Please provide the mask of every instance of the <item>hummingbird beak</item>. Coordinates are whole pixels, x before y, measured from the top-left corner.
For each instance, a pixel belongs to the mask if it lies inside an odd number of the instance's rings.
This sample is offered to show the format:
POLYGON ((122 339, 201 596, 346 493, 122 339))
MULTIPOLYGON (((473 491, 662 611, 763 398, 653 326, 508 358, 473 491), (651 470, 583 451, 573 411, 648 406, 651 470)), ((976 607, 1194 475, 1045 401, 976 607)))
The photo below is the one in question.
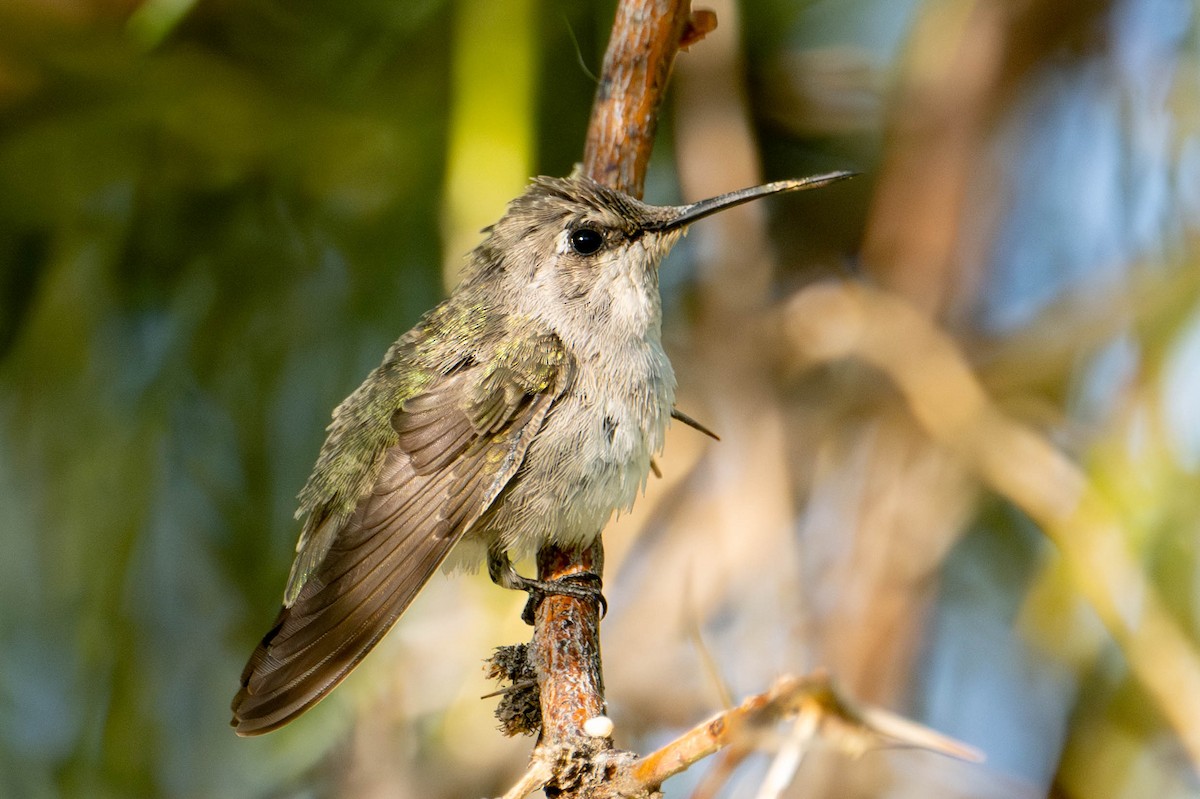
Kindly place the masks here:
POLYGON ((855 172, 840 171, 799 179, 784 180, 731 192, 683 206, 676 207, 674 216, 648 224, 644 227, 645 232, 661 233, 685 227, 702 218, 728 208, 766 196, 781 193, 817 188, 855 176, 855 172))

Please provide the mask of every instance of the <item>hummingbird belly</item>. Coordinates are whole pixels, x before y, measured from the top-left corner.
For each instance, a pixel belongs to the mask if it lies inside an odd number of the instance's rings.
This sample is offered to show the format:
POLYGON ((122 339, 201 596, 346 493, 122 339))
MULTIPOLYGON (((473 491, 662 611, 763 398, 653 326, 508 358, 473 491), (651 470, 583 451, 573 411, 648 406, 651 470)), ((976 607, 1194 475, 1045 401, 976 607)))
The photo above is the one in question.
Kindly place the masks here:
POLYGON ((548 415, 520 470, 490 509, 469 532, 461 554, 468 557, 482 555, 471 543, 491 544, 496 541, 514 560, 532 554, 549 541, 568 546, 591 543, 614 513, 629 510, 646 483, 652 455, 661 451, 674 400, 675 376, 663 350, 649 342, 638 342, 636 358, 629 351, 603 358, 604 363, 583 363, 571 388, 548 415), (640 368, 614 368, 638 363, 640 368))

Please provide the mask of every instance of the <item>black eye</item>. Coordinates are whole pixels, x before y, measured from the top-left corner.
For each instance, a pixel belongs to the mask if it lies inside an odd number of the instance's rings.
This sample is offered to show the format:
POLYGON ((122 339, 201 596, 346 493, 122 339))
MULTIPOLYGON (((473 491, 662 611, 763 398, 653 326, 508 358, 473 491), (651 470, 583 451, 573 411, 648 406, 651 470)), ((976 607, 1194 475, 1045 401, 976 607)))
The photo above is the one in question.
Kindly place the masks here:
POLYGON ((570 245, 575 252, 582 255, 590 255, 595 253, 604 245, 604 237, 600 232, 594 229, 585 227, 577 229, 571 232, 569 237, 570 245))

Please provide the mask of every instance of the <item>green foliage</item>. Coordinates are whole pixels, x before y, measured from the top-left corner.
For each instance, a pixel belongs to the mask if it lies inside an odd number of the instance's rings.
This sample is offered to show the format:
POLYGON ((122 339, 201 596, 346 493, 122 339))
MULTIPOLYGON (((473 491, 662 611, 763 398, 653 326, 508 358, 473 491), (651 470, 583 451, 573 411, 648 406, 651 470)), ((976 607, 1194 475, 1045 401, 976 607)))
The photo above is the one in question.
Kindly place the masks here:
POLYGON ((237 741, 228 730, 226 708, 238 667, 277 601, 294 537, 293 503, 332 407, 440 291, 435 226, 444 127, 447 15, 441 5, 368 2, 337 5, 250 3, 233 10, 201 8, 151 50, 114 24, 74 24, 33 12, 4 11, 0 26, 4 71, 25 82, 25 92, 8 93, 0 138, 0 464, 0 546, 5 552, 0 621, 0 794, 15 796, 254 796, 312 761, 326 744, 287 736, 256 746, 237 741))

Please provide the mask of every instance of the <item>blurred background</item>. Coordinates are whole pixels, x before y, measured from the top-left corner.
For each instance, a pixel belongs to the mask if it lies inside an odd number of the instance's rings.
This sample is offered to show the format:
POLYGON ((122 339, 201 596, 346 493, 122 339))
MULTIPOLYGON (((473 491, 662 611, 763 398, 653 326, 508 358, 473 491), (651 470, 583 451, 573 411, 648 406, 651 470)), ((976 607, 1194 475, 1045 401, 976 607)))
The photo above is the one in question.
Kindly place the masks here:
MULTIPOLYGON (((720 28, 679 58, 645 195, 654 203, 688 201, 755 182, 850 167, 859 180, 731 211, 700 224, 664 267, 665 339, 679 376, 679 407, 722 434, 716 444, 677 424, 643 502, 606 532, 609 615, 603 627, 607 689, 618 745, 644 753, 780 675, 825 667, 850 695, 918 720, 987 752, 984 766, 894 747, 849 758, 831 744, 810 755, 789 797, 1198 797, 1197 637, 1200 632, 1200 269, 1200 53, 1196 4, 1187 0, 759 0, 715 4, 720 28), (808 320, 824 331, 820 290, 851 284, 899 302, 982 386, 989 414, 1034 442, 1022 457, 994 469, 984 463, 1008 438, 961 444, 977 418, 943 429, 921 404, 958 409, 962 385, 918 358, 919 389, 898 387, 910 331, 868 306, 869 340, 893 345, 880 356, 851 341, 835 359, 788 332, 808 320), (1086 495, 1091 512, 1048 526, 1020 492, 1040 489, 1052 509, 1086 495), (1140 634, 1113 637, 1122 620, 1140 634)), ((532 174, 566 175, 578 157, 614 7, 612 1, 8 0, 0 5, 0 795, 4 797, 472 797, 501 794, 524 768, 532 743, 496 733, 482 663, 494 646, 528 640, 517 597, 474 575, 439 576, 366 663, 310 715, 265 739, 237 740, 227 710, 245 659, 276 613, 298 529, 291 515, 333 408, 454 280, 464 255, 532 174)), ((770 757, 748 758, 721 795, 754 796, 770 757)), ((667 783, 667 797, 690 796, 700 769, 667 783)))

